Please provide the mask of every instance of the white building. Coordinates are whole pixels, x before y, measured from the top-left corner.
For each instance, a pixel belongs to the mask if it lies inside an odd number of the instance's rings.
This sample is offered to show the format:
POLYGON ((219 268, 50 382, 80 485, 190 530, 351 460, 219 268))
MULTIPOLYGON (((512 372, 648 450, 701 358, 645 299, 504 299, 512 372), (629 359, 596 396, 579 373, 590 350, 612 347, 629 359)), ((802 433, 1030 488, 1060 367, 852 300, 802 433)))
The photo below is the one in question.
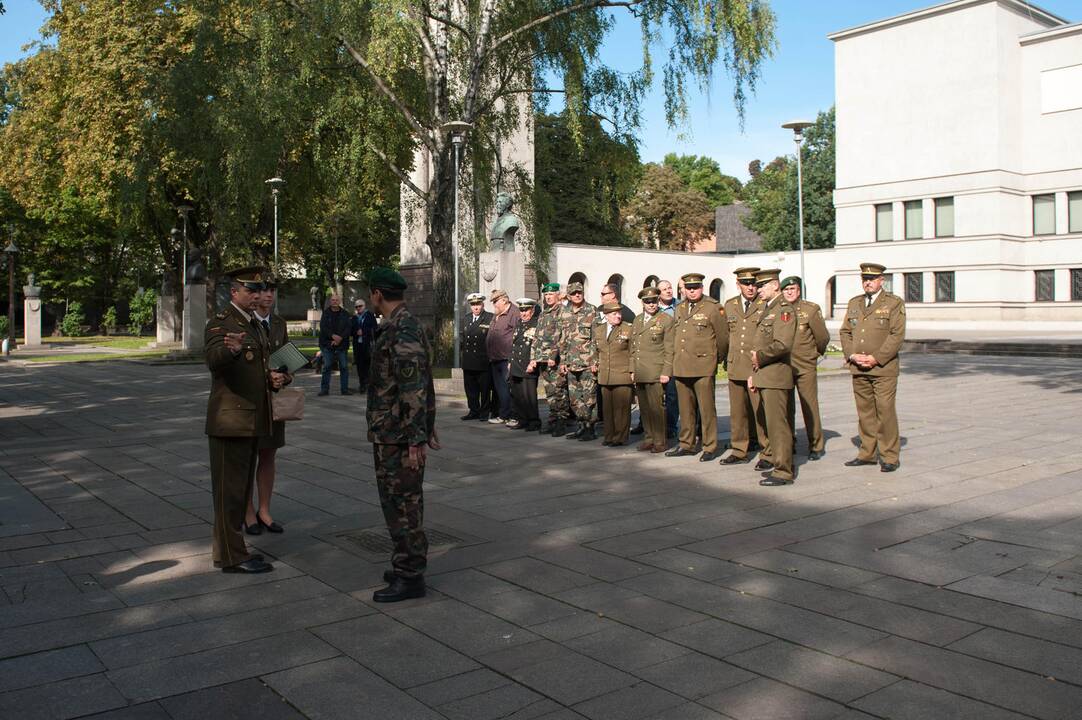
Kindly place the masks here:
MULTIPOLYGON (((1071 24, 1023 0, 958 0, 834 33, 836 68, 836 248, 806 252, 806 297, 822 305, 827 314, 840 314, 848 298, 859 293, 859 262, 876 261, 889 267, 894 292, 905 297, 911 321, 994 321, 1000 328, 1016 321, 1059 324, 1082 320, 1082 23, 1071 24)), ((610 278, 622 283, 625 302, 635 307, 635 292, 658 277, 674 280, 690 270, 705 273, 712 296, 735 295, 732 271, 739 266, 783 267, 783 275, 799 274, 799 254, 710 255, 558 245, 552 252, 549 277, 557 281, 584 280, 590 301, 610 278)))

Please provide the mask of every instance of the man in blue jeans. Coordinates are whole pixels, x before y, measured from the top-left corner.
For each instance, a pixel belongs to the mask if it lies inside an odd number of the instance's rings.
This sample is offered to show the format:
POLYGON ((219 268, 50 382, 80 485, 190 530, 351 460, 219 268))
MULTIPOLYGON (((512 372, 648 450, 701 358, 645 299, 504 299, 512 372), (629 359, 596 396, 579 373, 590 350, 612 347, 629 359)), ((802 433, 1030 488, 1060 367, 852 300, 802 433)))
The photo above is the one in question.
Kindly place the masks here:
POLYGON ((331 368, 337 361, 340 377, 340 391, 342 395, 351 395, 348 385, 349 373, 347 361, 348 347, 348 339, 350 335, 351 316, 341 305, 341 297, 333 293, 329 300, 328 308, 324 310, 320 320, 320 332, 319 343, 323 366, 319 396, 329 395, 331 368))
POLYGON ((493 415, 488 422, 494 424, 506 423, 511 420, 511 399, 509 367, 515 332, 520 321, 518 310, 512 311, 512 306, 506 291, 499 289, 491 291, 490 300, 494 308, 494 312, 486 338, 486 350, 490 364, 493 386, 497 396, 498 408, 493 410, 493 415))

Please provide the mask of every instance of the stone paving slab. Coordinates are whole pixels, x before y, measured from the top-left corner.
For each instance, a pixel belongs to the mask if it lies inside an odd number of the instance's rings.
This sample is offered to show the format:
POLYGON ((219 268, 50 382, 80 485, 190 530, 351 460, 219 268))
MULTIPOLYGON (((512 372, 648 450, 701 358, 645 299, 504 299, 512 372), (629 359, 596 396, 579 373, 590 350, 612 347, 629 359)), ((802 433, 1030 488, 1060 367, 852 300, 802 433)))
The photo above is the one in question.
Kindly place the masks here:
MULTIPOLYGON (((220 717, 303 718, 617 719, 646 720, 1074 717, 1082 703, 1082 454, 1076 443, 1082 373, 1070 360, 933 356, 904 356, 898 403, 903 438, 902 469, 892 475, 840 465, 853 454, 856 421, 847 377, 824 375, 819 390, 828 440, 826 459, 809 463, 803 439, 796 446, 797 484, 763 489, 751 468, 720 466, 550 438, 459 420, 458 399, 441 396, 438 418, 444 449, 429 456, 426 520, 463 542, 439 547, 430 560, 429 597, 386 607, 370 601, 387 561, 349 544, 342 534, 381 525, 369 446, 363 442, 363 396, 315 398, 318 377, 301 376, 320 422, 291 423, 280 456, 274 508, 287 533, 248 538, 277 564, 274 574, 252 577, 222 575, 209 564, 210 482, 202 425, 208 377, 200 366, 110 366, 0 367, 0 497, 0 717, 147 720, 220 717)), ((723 385, 717 407, 728 407, 723 385)))

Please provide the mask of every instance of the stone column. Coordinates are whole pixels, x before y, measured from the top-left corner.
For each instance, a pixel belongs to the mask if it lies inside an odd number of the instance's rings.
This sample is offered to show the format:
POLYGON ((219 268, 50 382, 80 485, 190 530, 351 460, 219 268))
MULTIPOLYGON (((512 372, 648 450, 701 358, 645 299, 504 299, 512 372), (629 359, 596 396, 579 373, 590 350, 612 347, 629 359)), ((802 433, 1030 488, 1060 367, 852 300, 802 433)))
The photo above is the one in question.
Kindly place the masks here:
POLYGON ((207 319, 206 284, 202 283, 187 284, 184 289, 184 305, 182 341, 182 346, 184 350, 192 352, 202 352, 204 345, 204 336, 207 319))
POLYGON ((163 294, 158 298, 156 312, 156 345, 170 345, 175 344, 177 319, 175 309, 175 296, 171 294, 163 294))
POLYGON ((28 349, 38 349, 42 348, 41 337, 41 326, 42 304, 40 296, 41 287, 33 285, 33 280, 31 275, 30 284, 23 286, 24 298, 24 341, 21 347, 28 349))
POLYGON ((478 291, 486 295, 486 306, 491 312, 492 308, 487 299, 493 289, 501 289, 507 292, 512 303, 526 294, 526 259, 524 254, 520 252, 496 251, 487 251, 480 254, 478 291))

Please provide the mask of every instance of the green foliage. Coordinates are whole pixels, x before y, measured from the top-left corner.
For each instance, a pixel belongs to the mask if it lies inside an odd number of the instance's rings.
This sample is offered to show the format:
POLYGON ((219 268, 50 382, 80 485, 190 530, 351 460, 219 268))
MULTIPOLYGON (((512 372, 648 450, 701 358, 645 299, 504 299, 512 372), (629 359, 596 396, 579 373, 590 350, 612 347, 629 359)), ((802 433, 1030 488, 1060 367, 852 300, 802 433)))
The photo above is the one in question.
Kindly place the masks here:
POLYGON ((152 289, 139 288, 130 301, 129 318, 130 331, 137 335, 141 333, 143 328, 154 321, 156 314, 157 293, 152 289))
POLYGON ((85 315, 81 303, 74 301, 67 302, 67 309, 61 321, 61 331, 64 336, 71 337, 77 337, 83 335, 83 330, 82 326, 85 322, 85 315))
MULTIPOLYGON (((795 158, 778 157, 764 168, 757 159, 748 166, 753 177, 744 188, 745 201, 751 210, 745 221, 746 225, 764 238, 764 250, 793 250, 799 247, 799 221, 797 167, 795 158)), ((835 243, 835 216, 833 204, 833 193, 835 186, 835 113, 832 109, 820 113, 814 125, 805 130, 802 157, 805 248, 832 248, 835 243)))
POLYGON ((609 136, 596 118, 586 118, 583 123, 584 141, 580 146, 571 133, 567 112, 559 115, 538 114, 535 121, 535 165, 536 179, 534 197, 536 220, 534 233, 539 255, 544 258, 553 243, 573 243, 594 245, 627 246, 633 242, 620 222, 620 207, 629 201, 642 175, 642 169, 635 146, 630 140, 609 136))
POLYGON ((688 155, 678 155, 669 152, 665 157, 663 162, 665 166, 673 169, 687 186, 700 190, 714 207, 731 204, 741 196, 742 185, 739 179, 722 173, 716 160, 704 156, 688 155))
POLYGON ((633 196, 623 210, 626 226, 640 241, 642 246, 673 250, 685 250, 691 245, 708 237, 714 230, 714 218, 713 207, 702 191, 686 186, 678 174, 671 167, 650 163, 644 166, 644 175, 633 196))
POLYGON ((0 338, 7 338, 8 336, 9 324, 8 315, 0 316, 0 338))
POLYGON ((118 321, 117 312, 115 306, 111 306, 102 314, 101 324, 104 334, 108 335, 114 333, 118 325, 118 321))

